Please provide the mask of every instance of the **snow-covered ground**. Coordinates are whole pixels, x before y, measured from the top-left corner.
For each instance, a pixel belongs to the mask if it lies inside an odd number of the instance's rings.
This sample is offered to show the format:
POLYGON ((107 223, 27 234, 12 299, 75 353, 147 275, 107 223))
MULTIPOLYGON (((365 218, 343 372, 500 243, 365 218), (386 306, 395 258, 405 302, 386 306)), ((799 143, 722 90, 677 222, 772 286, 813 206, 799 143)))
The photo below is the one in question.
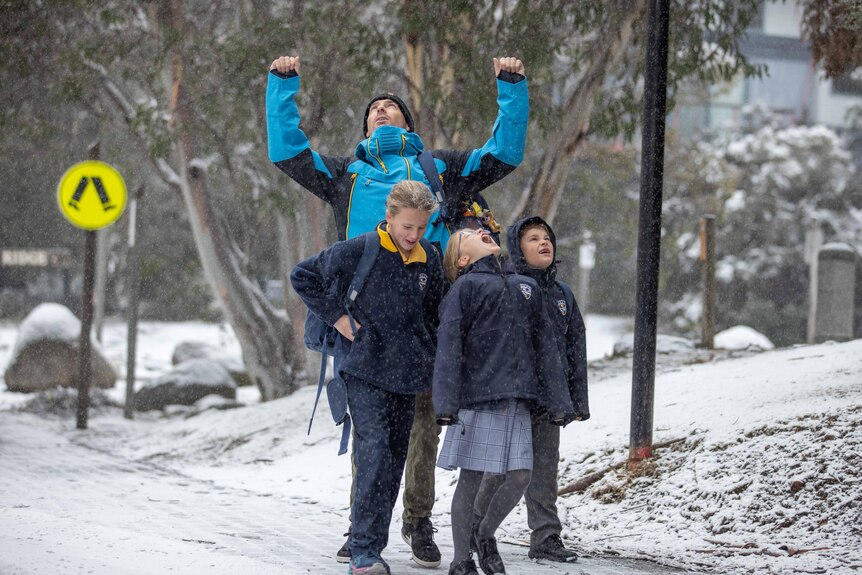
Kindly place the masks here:
MULTIPOLYGON (((626 358, 598 361, 590 386, 591 420, 569 425, 562 433, 560 485, 565 486, 599 471, 596 481, 558 500, 566 538, 584 555, 650 558, 666 565, 719 573, 783 574, 796 573, 862 574, 862 340, 743 354, 703 354, 659 355, 655 396, 654 437, 657 446, 654 459, 634 469, 626 469, 631 381, 626 358)), ((74 430, 74 413, 45 418, 18 412, 28 397, 0 391, 0 428, 62 435, 66 441, 127 462, 154 465, 193 481, 204 481, 215 490, 232 489, 273 501, 295 501, 297 514, 286 519, 294 530, 328 521, 332 539, 326 539, 324 552, 333 555, 348 517, 349 458, 336 456, 340 433, 321 406, 310 436, 305 431, 315 391, 311 386, 277 402, 257 403, 254 390, 243 388, 240 398, 248 407, 229 410, 208 410, 193 417, 143 414, 128 422, 118 409, 93 412, 88 432, 74 430)), ((57 516, 38 508, 38 496, 27 502, 12 500, 0 490, 0 516, 28 523, 20 530, 11 519, 0 522, 0 556, 14 557, 20 573, 63 572, 55 552, 10 554, 13 549, 41 549, 22 533, 49 533, 57 516)), ((228 329, 207 324, 143 324, 140 332, 138 374, 151 378, 167 368, 175 343, 198 338, 238 354, 236 343, 228 329)), ((631 328, 631 323, 591 316, 588 320, 591 359, 609 354, 615 340, 631 328)), ((435 523, 445 555, 450 542, 449 506, 458 474, 438 469, 435 523)), ((103 341, 106 354, 122 373, 125 362, 125 327, 108 323, 103 341)), ((524 506, 507 519, 499 534, 501 541, 518 545, 527 535, 524 506)), ((98 546, 127 548, 130 533, 114 527, 100 530, 98 546)), ((0 374, 4 369, 14 342, 14 326, 0 326, 0 374)), ((182 546, 182 552, 210 565, 212 548, 182 546)), ((76 482, 52 483, 61 499, 75 500, 76 482)), ((147 523, 148 511, 128 506, 123 521, 147 523)), ((403 553, 395 520, 387 557, 403 553)), ((511 573, 537 573, 525 565, 510 564, 511 573)), ((157 569, 172 564, 160 556, 152 566, 157 569)), ((578 573, 548 566, 545 573, 578 573)), ((503 560, 517 548, 502 545, 503 560)), ((122 380, 112 394, 121 401, 122 380)), ((0 463, 4 439, 0 436, 0 463)))

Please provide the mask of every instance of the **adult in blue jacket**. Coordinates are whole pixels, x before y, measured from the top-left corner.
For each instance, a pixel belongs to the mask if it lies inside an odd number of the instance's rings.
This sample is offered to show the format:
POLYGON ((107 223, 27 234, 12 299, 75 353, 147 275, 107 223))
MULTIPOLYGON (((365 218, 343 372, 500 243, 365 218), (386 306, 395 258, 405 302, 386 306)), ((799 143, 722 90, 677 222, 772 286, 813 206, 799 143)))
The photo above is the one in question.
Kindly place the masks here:
MULTIPOLYGON (((267 85, 266 106, 269 156, 276 166, 305 188, 331 205, 339 239, 352 238, 372 230, 384 216, 384 201, 392 185, 400 180, 417 180, 429 183, 417 156, 426 149, 416 130, 408 105, 395 95, 387 92, 374 98, 367 106, 361 129, 362 138, 352 157, 323 155, 311 149, 310 142, 300 127, 300 114, 294 98, 300 89, 300 57, 283 55, 272 62, 267 85)), ((522 161, 526 138, 529 104, 524 64, 515 57, 493 58, 498 96, 498 113, 489 138, 482 147, 469 150, 430 150, 445 191, 448 206, 471 203, 477 193, 506 176, 522 161)), ((435 498, 434 467, 440 429, 435 423, 430 393, 417 395, 414 427, 411 434, 405 481, 402 537, 410 544, 414 561, 423 566, 434 567, 440 564, 440 552, 433 540, 433 528, 430 518, 435 498)), ((425 237, 445 251, 449 232, 434 213, 425 237)), ((346 543, 336 556, 340 562, 349 560, 346 543)))
POLYGON ((430 389, 435 353, 437 309, 445 287, 439 253, 422 237, 436 203, 427 185, 414 181, 404 181, 394 186, 387 201, 386 220, 369 234, 381 244, 363 288, 347 313, 344 304, 348 287, 355 274, 366 245, 365 235, 339 242, 317 255, 298 264, 290 275, 293 286, 310 311, 341 334, 337 345, 348 346, 337 369, 346 384, 348 404, 354 426, 353 442, 355 469, 351 510, 352 534, 349 540, 350 574, 387 575, 390 570, 380 555, 387 544, 392 511, 396 502, 408 449, 416 394, 430 389))
MULTIPOLYGON (((351 238, 371 230, 384 216, 384 201, 392 185, 401 180, 416 180, 429 183, 417 157, 426 147, 414 129, 414 121, 407 105, 393 93, 384 93, 374 98, 367 107, 362 126, 363 140, 356 146, 353 157, 323 155, 311 149, 308 139, 300 127, 300 115, 294 99, 300 88, 299 57, 280 57, 272 63, 267 88, 266 104, 269 156, 276 166, 301 185, 332 206, 339 239, 351 238)), ((449 202, 471 200, 476 194, 505 176, 521 163, 525 146, 529 108, 527 85, 523 63, 516 57, 493 58, 498 94, 498 113, 489 138, 482 147, 470 150, 430 150, 449 202)), ((449 233, 440 226, 431 225, 425 238, 438 243, 444 252, 449 233)))
MULTIPOLYGON (((506 238, 509 257, 508 270, 534 279, 541 289, 553 329, 550 335, 556 344, 564 365, 569 393, 577 422, 589 419, 587 365, 585 324, 570 287, 558 280, 556 263, 557 247, 555 235, 550 225, 537 215, 520 220, 508 228, 506 238)), ((531 482, 524 495, 527 506, 528 524, 531 530, 529 557, 564 562, 577 561, 577 553, 564 545, 561 538, 562 525, 558 516, 556 504, 558 488, 557 481, 560 439, 560 428, 550 422, 547 413, 532 417, 533 455, 533 469, 531 482)), ((484 481, 473 509, 476 521, 483 516, 495 487, 492 481, 484 481)))

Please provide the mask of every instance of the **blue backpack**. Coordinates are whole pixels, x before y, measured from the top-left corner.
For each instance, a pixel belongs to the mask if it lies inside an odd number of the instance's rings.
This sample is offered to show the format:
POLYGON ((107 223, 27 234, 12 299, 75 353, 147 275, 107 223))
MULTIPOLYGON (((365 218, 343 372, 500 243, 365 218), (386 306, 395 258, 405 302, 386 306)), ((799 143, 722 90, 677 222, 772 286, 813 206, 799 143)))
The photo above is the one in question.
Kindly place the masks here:
MULTIPOLYGON (((309 310, 305 322, 304 342, 307 348, 321 353, 320 375, 317 392, 308 427, 308 434, 310 434, 316 408, 324 386, 327 363, 327 357, 334 354, 338 334, 334 327, 327 325, 309 310)), ((353 333, 357 332, 353 312, 354 305, 375 262, 379 249, 379 238, 377 232, 365 234, 365 244, 361 258, 346 294, 344 305, 353 333)), ((327 396, 332 416, 336 425, 343 425, 341 442, 339 448, 339 455, 346 453, 351 429, 351 420, 348 411, 346 385, 337 373, 326 385, 327 396)))

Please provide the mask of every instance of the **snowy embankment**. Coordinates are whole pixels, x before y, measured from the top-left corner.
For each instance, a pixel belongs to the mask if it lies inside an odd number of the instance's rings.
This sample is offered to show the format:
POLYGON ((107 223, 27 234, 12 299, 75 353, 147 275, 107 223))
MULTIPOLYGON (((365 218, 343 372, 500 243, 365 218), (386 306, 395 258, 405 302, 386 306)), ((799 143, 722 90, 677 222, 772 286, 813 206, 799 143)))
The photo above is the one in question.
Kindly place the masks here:
MULTIPOLYGON (((673 564, 711 569, 726 573, 851 573, 862 568, 862 362, 862 340, 847 343, 802 346, 714 364, 686 366, 657 377, 655 397, 655 443, 677 441, 655 452, 654 459, 634 470, 618 467, 582 491, 561 498, 568 535, 578 540, 585 549, 651 557, 673 564)), ((576 425, 564 430, 560 486, 625 460, 627 453, 631 375, 596 383, 591 389, 592 419, 581 429, 576 425)))
MULTIPOLYGON (((562 433, 560 485, 565 486, 598 471, 598 480, 558 500, 565 536, 585 555, 613 554, 653 559, 666 564, 719 573, 862 573, 862 480, 862 340, 770 351, 733 359, 711 360, 709 354, 659 356, 655 396, 654 439, 658 445, 653 459, 635 469, 626 469, 631 380, 626 358, 605 360, 590 381, 591 420, 569 425, 562 433)), ((333 529, 347 528, 350 459, 336 456, 340 430, 332 424, 323 398, 310 436, 305 434, 315 390, 310 387, 282 400, 227 411, 209 410, 189 418, 143 415, 132 421, 123 420, 119 411, 93 415, 88 433, 75 433, 72 415, 67 429, 74 441, 131 460, 153 462, 189 476, 287 500, 314 502, 321 513, 332 517, 333 529)), ((435 521, 440 539, 449 539, 449 509, 457 473, 438 470, 435 521)), ((501 528, 500 540, 517 544, 526 538, 526 515, 522 504, 501 528)), ((1 392, 0 405, 12 405, 1 392)))

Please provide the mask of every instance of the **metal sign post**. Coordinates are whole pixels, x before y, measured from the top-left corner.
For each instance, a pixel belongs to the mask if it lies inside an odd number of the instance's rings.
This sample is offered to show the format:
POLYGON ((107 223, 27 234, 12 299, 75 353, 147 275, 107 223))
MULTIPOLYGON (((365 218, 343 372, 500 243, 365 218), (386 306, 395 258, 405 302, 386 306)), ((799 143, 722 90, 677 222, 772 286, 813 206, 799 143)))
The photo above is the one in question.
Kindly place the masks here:
POLYGON ((83 296, 81 316, 81 330, 79 340, 77 429, 86 429, 89 405, 89 389, 92 372, 91 353, 91 332, 93 316, 93 296, 95 280, 96 250, 96 230, 109 226, 122 216, 126 203, 126 186, 121 176, 111 165, 91 160, 74 165, 63 175, 58 186, 57 198, 59 207, 64 216, 74 225, 86 230, 83 296))
POLYGON ((629 460, 634 461, 652 457, 652 438, 657 317, 657 297, 659 273, 666 104, 669 10, 669 0, 650 0, 648 7, 648 36, 645 55, 646 63, 644 100, 638 248, 637 253, 637 281, 629 460))
POLYGON ((76 415, 76 428, 86 430, 89 405, 89 390, 92 371, 91 353, 92 354, 90 337, 94 307, 93 302, 93 295, 95 283, 95 267, 97 244, 96 230, 86 231, 83 288, 83 297, 81 315, 81 329, 79 339, 78 377, 78 401, 76 415))

